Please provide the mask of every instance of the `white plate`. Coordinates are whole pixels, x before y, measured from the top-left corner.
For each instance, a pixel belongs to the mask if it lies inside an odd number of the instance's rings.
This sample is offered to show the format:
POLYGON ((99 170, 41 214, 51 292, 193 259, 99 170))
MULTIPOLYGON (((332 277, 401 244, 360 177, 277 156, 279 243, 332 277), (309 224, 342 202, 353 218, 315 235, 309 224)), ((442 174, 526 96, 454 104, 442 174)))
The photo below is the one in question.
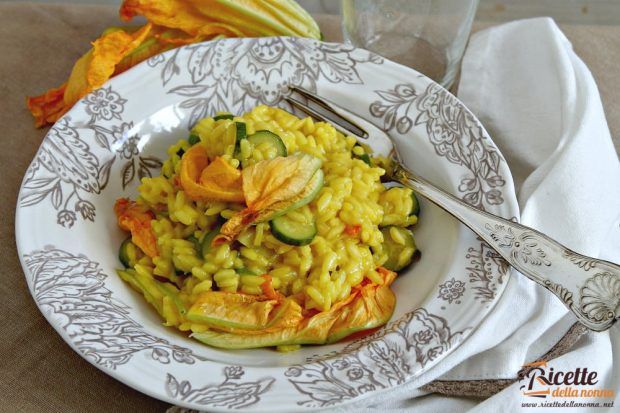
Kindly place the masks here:
POLYGON ((152 58, 116 78, 82 100, 49 131, 26 174, 20 191, 16 220, 16 242, 30 289, 39 308, 67 343, 91 363, 126 384, 152 396, 182 406, 213 411, 236 409, 276 412, 300 411, 343 404, 399 385, 437 364, 468 337, 500 298, 508 277, 505 262, 465 227, 440 210, 423 200, 420 224, 414 230, 423 258, 393 283, 398 305, 389 324, 370 336, 357 340, 322 346, 308 346, 297 352, 284 354, 269 350, 226 351, 205 346, 161 325, 161 320, 142 298, 116 276, 118 246, 124 236, 117 226, 111 206, 119 196, 135 196, 139 177, 157 173, 167 146, 186 135, 189 123, 222 109, 239 114, 260 103, 276 105, 289 84, 299 85, 318 92, 379 125, 394 137, 407 164, 416 172, 472 204, 505 217, 519 216, 512 181, 506 162, 476 118, 457 99, 423 75, 363 50, 341 45, 294 38, 224 39, 180 48, 152 58))

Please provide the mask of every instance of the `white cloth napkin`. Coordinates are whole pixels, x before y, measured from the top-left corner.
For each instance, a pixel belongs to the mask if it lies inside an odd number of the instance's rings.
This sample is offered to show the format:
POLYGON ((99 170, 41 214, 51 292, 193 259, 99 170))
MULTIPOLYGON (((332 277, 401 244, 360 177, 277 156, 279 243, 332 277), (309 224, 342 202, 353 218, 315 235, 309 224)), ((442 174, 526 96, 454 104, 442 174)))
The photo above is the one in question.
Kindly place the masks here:
MULTIPOLYGON (((620 263, 620 164, 612 143, 596 84, 589 70, 574 52, 570 43, 551 18, 536 18, 508 23, 473 34, 463 60, 459 97, 480 119, 507 160, 514 177, 521 211, 521 222, 544 232, 579 252, 620 263)), ((435 367, 411 382, 394 390, 338 410, 345 411, 408 411, 425 412, 460 411, 492 412, 520 410, 523 401, 518 382, 481 403, 471 399, 424 394, 419 387, 433 380, 474 380, 515 378, 522 365, 543 356, 567 331, 576 320, 555 297, 514 270, 504 295, 492 313, 465 343, 435 367)), ((568 353, 550 362, 557 371, 585 367, 599 373, 597 387, 614 389, 620 395, 620 325, 606 332, 588 334, 568 353)), ((598 413, 614 409, 592 408, 598 413)), ((554 409, 541 408, 545 413, 554 409)))
MULTIPOLYGON (((546 233, 579 252, 620 262, 620 164, 612 143, 596 85, 588 69, 573 51, 570 43, 551 19, 537 18, 513 22, 479 32, 472 37, 463 61, 459 97, 480 119, 506 158, 515 179, 523 223, 546 233)), ((427 394, 418 388, 434 380, 463 380, 514 379, 523 364, 539 358, 560 340, 576 320, 556 297, 514 271, 502 298, 494 310, 468 340, 436 366, 416 379, 394 390, 333 410, 344 412, 376 411, 459 412, 468 410, 484 412, 518 411, 521 407, 522 398, 518 382, 483 402, 472 399, 427 394)), ((584 367, 598 372, 598 387, 612 388, 620 394, 620 325, 607 332, 587 334, 569 353, 550 362, 558 371, 584 367)), ((612 410, 597 408, 591 410, 599 413, 612 410)))

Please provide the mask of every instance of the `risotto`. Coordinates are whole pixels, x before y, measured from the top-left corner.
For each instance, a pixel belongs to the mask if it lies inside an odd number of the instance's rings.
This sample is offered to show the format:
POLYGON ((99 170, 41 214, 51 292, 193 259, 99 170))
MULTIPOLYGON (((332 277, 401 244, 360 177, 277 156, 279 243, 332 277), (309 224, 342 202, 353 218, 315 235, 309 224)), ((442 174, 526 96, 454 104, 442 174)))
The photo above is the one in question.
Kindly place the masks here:
POLYGON ((171 146, 160 176, 142 179, 137 200, 120 199, 114 204, 119 226, 131 234, 120 246, 119 257, 125 268, 117 271, 120 277, 143 295, 162 317, 166 326, 175 327, 212 346, 230 348, 276 347, 281 350, 295 349, 300 345, 334 342, 353 333, 377 327, 388 322, 395 305, 395 296, 389 287, 398 272, 411 263, 417 252, 411 228, 417 222, 419 211, 417 199, 410 189, 384 185, 380 158, 372 156, 371 150, 357 143, 354 137, 342 135, 330 124, 297 117, 278 108, 259 106, 241 116, 224 113, 198 121, 188 137, 171 146))

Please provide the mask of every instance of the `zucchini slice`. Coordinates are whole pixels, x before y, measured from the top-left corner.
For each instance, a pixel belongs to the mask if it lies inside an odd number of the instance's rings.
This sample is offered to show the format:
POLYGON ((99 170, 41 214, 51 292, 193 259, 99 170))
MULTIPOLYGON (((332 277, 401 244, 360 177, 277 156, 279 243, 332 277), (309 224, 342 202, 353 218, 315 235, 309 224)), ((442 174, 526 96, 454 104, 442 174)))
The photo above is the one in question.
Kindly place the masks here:
POLYGON ((193 134, 193 133, 189 135, 188 140, 189 145, 192 146, 199 142, 200 142, 200 138, 197 134, 193 134))
POLYGON ((207 255, 211 249, 211 244, 214 238, 219 234, 220 230, 220 228, 218 227, 204 235, 200 243, 201 247, 200 248, 200 252, 202 256, 205 261, 207 255))
POLYGON ((363 155, 359 156, 360 161, 361 160, 369 166, 372 166, 371 159, 369 155, 365 153, 363 155))
POLYGON ((194 244, 194 248, 198 254, 199 253, 201 252, 201 245, 200 241, 194 236, 192 235, 187 238, 187 241, 190 241, 194 244))
POLYGON ((319 168, 312 176, 310 180, 307 185, 311 188, 311 190, 306 197, 303 198, 292 204, 289 210, 293 210, 308 204, 314 200, 320 191, 323 187, 324 183, 324 172, 319 168))
POLYGON ((419 216, 420 212, 420 207, 418 199, 414 192, 412 192, 412 196, 413 204, 412 210, 410 214, 410 215, 414 215, 419 216))
POLYGON ((246 124, 243 122, 235 122, 236 132, 236 146, 238 147, 239 144, 242 139, 246 139, 247 137, 247 131, 246 124))
POLYGON ((119 259, 126 269, 131 267, 129 255, 128 250, 129 245, 132 244, 132 237, 130 236, 124 240, 121 244, 119 248, 119 254, 118 252, 119 259))
MULTIPOLYGON (((407 214, 408 216, 419 215, 420 209, 419 203, 417 197, 413 191, 411 191, 411 195, 412 203, 410 208, 407 214)), ((393 193, 393 191, 398 191, 407 190, 407 189, 401 186, 394 186, 387 189, 386 193, 393 193)), ((380 226, 387 226, 391 224, 389 224, 383 224, 380 226)))
POLYGON ((261 144, 266 143, 275 148, 276 152, 276 156, 281 156, 285 157, 288 155, 286 147, 284 143, 280 137, 274 133, 267 130, 259 130, 247 138, 250 143, 255 147, 261 144))
POLYGON ((248 268, 244 267, 243 267, 235 270, 237 274, 242 275, 258 275, 253 271, 248 268))
POLYGON ((383 265, 386 269, 394 271, 400 271, 412 262, 412 259, 416 250, 416 247, 413 235, 411 231, 405 228, 396 226, 388 226, 381 229, 384 238, 383 247, 388 256, 387 260, 383 265))
POLYGON ((274 219, 284 215, 290 211, 297 209, 303 206, 308 204, 314 200, 320 191, 323 187, 324 181, 324 172, 319 168, 312 176, 310 180, 307 185, 311 189, 307 196, 297 201, 292 204, 287 208, 281 211, 275 212, 270 215, 269 219, 274 219))
POLYGON ((288 245, 301 246, 310 244, 316 235, 317 231, 316 223, 312 220, 311 222, 303 223, 291 220, 285 214, 270 221, 270 228, 273 235, 280 241, 288 245))
POLYGON ((236 134, 235 143, 234 156, 238 158, 239 153, 240 149, 240 144, 243 139, 247 139, 247 128, 245 123, 243 122, 235 122, 235 131, 236 129, 235 136, 236 134))
POLYGON ((356 144, 353 149, 353 157, 361 160, 369 166, 373 166, 372 163, 370 155, 366 152, 365 153, 365 148, 362 145, 356 144), (357 152, 356 148, 361 148, 362 151, 364 151, 362 154, 358 154, 354 153, 357 152))
POLYGON ((213 117, 214 121, 223 120, 231 120, 235 117, 231 114, 227 113, 225 114, 215 115, 217 116, 213 117))

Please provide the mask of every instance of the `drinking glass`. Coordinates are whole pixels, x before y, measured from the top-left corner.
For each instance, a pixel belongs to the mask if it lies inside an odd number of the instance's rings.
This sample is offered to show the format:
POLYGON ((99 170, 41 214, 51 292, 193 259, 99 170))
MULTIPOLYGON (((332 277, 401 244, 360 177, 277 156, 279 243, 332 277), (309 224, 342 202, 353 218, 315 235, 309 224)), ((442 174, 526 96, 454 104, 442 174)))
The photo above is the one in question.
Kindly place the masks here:
POLYGON ((469 35, 478 4, 478 0, 342 0, 342 26, 345 40, 357 47, 363 48, 379 54, 389 59, 411 67, 431 78, 446 88, 450 88, 455 78, 469 35))

